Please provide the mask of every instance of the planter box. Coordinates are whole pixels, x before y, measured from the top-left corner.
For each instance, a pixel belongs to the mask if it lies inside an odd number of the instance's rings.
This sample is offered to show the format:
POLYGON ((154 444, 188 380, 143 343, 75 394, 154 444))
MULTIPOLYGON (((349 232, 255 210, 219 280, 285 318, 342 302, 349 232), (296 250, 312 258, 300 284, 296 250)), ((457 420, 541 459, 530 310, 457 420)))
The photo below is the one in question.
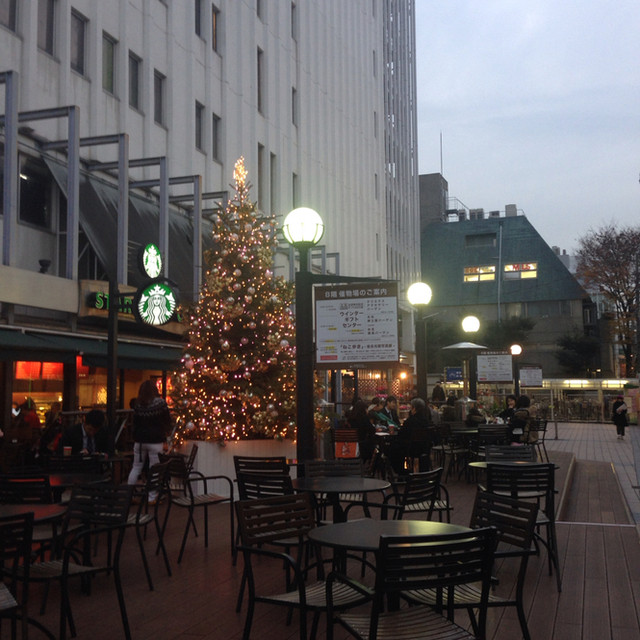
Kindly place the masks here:
MULTIPOLYGON (((195 460, 194 469, 206 476, 217 475, 224 475, 234 480, 236 476, 233 460, 233 456, 283 456, 290 458, 296 458, 296 443, 291 440, 244 440, 227 442, 222 446, 215 442, 197 441, 189 441, 177 450, 181 453, 188 454, 193 444, 198 445, 198 452, 195 460)), ((228 494, 228 485, 224 482, 215 481, 213 488, 206 486, 209 492, 213 491, 225 496, 228 494)), ((294 478, 296 468, 292 467, 291 474, 294 478)), ((193 486, 200 488, 201 482, 193 486)), ((238 498, 236 490, 235 497, 238 498)))

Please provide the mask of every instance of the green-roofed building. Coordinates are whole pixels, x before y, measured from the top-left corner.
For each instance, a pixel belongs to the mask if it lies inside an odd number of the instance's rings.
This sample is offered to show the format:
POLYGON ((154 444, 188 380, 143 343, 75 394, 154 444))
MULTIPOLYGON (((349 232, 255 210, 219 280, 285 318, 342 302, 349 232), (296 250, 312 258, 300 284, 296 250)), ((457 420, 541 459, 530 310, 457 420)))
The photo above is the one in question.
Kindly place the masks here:
POLYGON ((554 354, 558 351, 557 339, 569 333, 591 331, 593 320, 593 306, 587 293, 524 215, 519 215, 514 205, 507 205, 506 212, 491 212, 487 215, 481 210, 444 211, 440 216, 426 215, 422 206, 421 217, 424 222, 421 233, 422 279, 431 286, 433 294, 428 313, 437 315, 436 323, 459 323, 464 316, 471 314, 477 316, 483 325, 502 323, 514 318, 528 318, 536 324, 527 334, 523 347, 522 364, 541 365, 545 379, 565 376, 554 354))

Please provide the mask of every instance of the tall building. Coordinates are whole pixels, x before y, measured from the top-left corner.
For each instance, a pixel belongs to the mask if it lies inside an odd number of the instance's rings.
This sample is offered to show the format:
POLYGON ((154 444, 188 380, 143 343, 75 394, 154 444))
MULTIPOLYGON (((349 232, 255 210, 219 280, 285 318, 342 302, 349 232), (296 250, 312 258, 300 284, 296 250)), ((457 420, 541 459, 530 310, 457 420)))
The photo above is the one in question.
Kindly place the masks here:
MULTIPOLYGON (((63 394, 66 406, 94 404, 103 397, 105 310, 95 308, 95 299, 103 296, 108 273, 116 273, 121 291, 131 291, 141 283, 135 256, 147 241, 159 242, 165 261, 163 275, 176 284, 184 300, 198 295, 202 247, 210 243, 216 208, 225 204, 236 158, 243 156, 260 210, 282 218, 295 206, 310 206, 322 214, 326 230, 314 267, 350 275, 399 279, 402 293, 419 272, 414 2, 390 0, 186 0, 170 2, 165 0, 41 0, 30 3, 7 0, 0 11, 0 97, 4 103, 4 128, 0 130, 3 158, 3 237, 0 282, 0 324, 4 325, 4 347, 13 344, 24 360, 42 358, 43 345, 19 337, 47 334, 46 357, 84 367, 95 350, 93 381, 86 393, 78 391, 77 371, 66 372, 53 393, 41 391, 43 403, 63 394), (128 225, 118 227, 118 210, 128 204, 128 225)), ((177 327, 142 331, 134 323, 120 322, 121 368, 131 363, 146 371, 162 371, 175 362, 177 327), (160 362, 151 357, 160 344, 168 357, 160 362), (135 357, 128 342, 150 348, 135 357)), ((283 276, 292 273, 289 248, 283 243, 276 267, 283 276)), ((13 380, 16 351, 6 348, 2 378, 13 380)), ((119 404, 130 397, 137 379, 125 376, 119 404)), ((13 395, 10 390, 2 401, 5 415, 13 395)), ((411 313, 402 302, 400 314, 407 322, 411 313)), ((410 335, 404 335, 401 349, 410 350, 410 335)), ((41 377, 33 389, 46 387, 41 377)))

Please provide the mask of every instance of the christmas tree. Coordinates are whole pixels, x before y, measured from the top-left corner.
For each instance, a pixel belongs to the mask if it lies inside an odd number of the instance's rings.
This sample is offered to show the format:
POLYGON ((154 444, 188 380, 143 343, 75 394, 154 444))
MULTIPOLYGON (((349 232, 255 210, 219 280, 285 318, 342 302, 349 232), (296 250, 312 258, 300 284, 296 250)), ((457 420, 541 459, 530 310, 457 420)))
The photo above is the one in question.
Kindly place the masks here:
POLYGON ((282 278, 274 276, 273 259, 277 243, 275 220, 261 215, 249 198, 249 185, 242 157, 236 163, 234 172, 235 194, 223 213, 216 217, 214 232, 215 249, 204 253, 206 271, 198 302, 183 312, 188 328, 189 342, 182 359, 182 369, 174 375, 173 409, 177 418, 176 439, 224 440, 263 437, 285 437, 294 435, 295 395, 295 325, 291 307, 294 289, 282 278))

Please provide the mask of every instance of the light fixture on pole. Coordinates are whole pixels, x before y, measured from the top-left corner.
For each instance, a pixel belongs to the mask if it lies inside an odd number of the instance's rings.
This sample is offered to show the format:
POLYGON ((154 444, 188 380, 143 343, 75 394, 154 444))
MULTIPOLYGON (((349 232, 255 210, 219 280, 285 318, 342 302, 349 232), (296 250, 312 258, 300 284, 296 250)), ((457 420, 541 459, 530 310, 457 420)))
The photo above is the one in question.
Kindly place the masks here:
POLYGON ((520 394, 520 374, 519 370, 518 359, 521 354, 523 350, 521 345, 517 344, 510 345, 510 352, 512 356, 512 361, 514 380, 514 394, 518 397, 520 394))
POLYGON ((422 282, 418 282, 411 285, 407 292, 407 297, 410 304, 416 308, 417 312, 415 323, 416 341, 416 362, 417 396, 427 401, 427 326, 426 319, 424 312, 432 297, 432 288, 427 284, 422 282))
MULTIPOLYGON (((468 393, 469 397, 476 399, 477 393, 476 368, 475 365, 475 357, 473 354, 469 359, 465 361, 467 363, 468 393)), ((476 316, 468 315, 462 321, 462 328, 465 333, 477 333, 480 328, 480 321, 476 316)))
POLYGON ((309 264, 309 250, 320 241, 324 232, 324 224, 319 214, 312 209, 301 207, 293 210, 286 217, 283 224, 283 232, 286 240, 299 251, 300 265, 295 277, 296 333, 296 371, 297 393, 297 457, 299 462, 314 459, 314 405, 313 400, 314 386, 313 382, 314 362, 313 321, 313 282, 309 264))

